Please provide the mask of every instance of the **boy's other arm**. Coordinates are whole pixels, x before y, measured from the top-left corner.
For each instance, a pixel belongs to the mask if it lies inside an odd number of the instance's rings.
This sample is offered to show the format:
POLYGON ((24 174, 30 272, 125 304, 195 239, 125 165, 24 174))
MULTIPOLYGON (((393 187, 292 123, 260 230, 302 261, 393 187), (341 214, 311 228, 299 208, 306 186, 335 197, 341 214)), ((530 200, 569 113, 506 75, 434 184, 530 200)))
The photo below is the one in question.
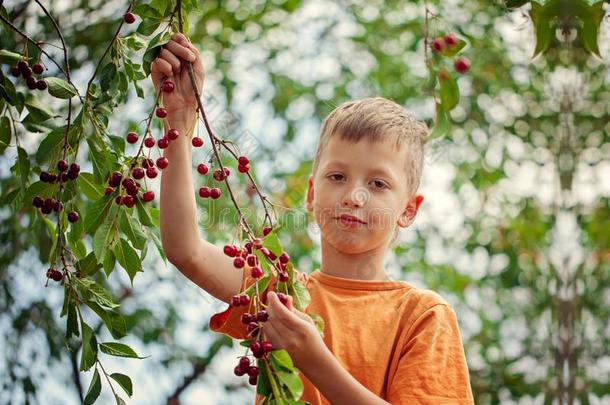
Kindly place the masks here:
POLYGON ((201 92, 205 74, 198 49, 190 43, 185 36, 177 32, 168 43, 164 46, 159 55, 151 65, 151 74, 154 88, 158 91, 162 82, 166 77, 175 84, 173 92, 160 94, 168 115, 164 122, 165 130, 176 128, 180 134, 164 151, 164 156, 169 160, 169 165, 161 174, 160 214, 160 228, 162 246, 169 261, 177 267, 186 277, 218 299, 229 303, 232 296, 238 293, 242 283, 243 270, 234 268, 232 259, 226 256, 222 249, 201 238, 199 234, 194 185, 193 185, 191 137, 197 122, 197 102, 190 80, 186 60, 191 60, 198 88, 201 92))

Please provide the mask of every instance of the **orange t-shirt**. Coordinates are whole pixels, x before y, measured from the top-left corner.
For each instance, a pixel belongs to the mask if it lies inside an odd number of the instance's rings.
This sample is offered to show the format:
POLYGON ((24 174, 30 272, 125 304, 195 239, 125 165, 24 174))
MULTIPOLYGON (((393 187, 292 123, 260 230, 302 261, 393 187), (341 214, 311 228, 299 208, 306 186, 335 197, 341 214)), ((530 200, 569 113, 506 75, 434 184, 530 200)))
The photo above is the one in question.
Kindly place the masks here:
MULTIPOLYGON (((418 288, 404 281, 372 281, 341 278, 328 275, 317 269, 309 275, 295 270, 295 275, 307 288, 311 297, 311 301, 305 312, 318 314, 325 320, 324 342, 340 363, 355 379, 376 395, 392 404, 474 404, 462 341, 455 313, 445 299, 435 292, 418 288)), ((233 307, 212 317, 210 321, 211 330, 239 339, 248 339, 247 332, 240 319, 247 307, 233 307)), ((316 405, 326 405, 331 404, 301 372, 304 390, 301 400, 316 405)), ((241 291, 254 283, 246 266, 241 291)), ((259 403, 262 398, 257 393, 254 404, 259 403)), ((270 284, 272 290, 274 278, 270 284)))

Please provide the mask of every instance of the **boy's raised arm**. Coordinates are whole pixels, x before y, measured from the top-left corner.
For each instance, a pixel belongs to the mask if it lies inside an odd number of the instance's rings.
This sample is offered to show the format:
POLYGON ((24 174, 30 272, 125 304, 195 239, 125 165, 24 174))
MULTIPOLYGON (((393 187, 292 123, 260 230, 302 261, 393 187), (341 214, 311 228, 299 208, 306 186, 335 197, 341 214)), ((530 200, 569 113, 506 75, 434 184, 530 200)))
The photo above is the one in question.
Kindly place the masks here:
POLYGON ((175 34, 151 66, 153 84, 157 92, 165 76, 175 84, 172 92, 162 94, 164 106, 168 113, 165 122, 165 129, 176 128, 180 134, 164 151, 164 156, 170 161, 168 167, 163 170, 161 177, 160 224, 161 241, 168 260, 178 268, 185 276, 217 298, 228 303, 233 295, 238 294, 242 282, 243 270, 233 267, 233 260, 224 254, 222 249, 200 237, 198 228, 197 209, 192 171, 192 161, 191 136, 197 121, 196 111, 197 105, 188 74, 188 69, 184 60, 192 61, 196 79, 201 90, 203 84, 204 72, 198 50, 181 34, 175 34))

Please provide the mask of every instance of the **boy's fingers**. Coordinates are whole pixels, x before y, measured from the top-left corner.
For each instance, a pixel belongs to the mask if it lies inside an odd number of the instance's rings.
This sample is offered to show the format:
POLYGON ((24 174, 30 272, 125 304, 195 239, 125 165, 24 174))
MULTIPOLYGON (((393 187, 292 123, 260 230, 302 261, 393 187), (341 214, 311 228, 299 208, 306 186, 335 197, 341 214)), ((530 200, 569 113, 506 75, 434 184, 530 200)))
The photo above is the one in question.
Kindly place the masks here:
POLYGON ((178 42, 181 41, 187 41, 187 38, 181 33, 175 33, 172 37, 173 40, 178 42))
POLYGON ((196 61, 196 55, 188 48, 172 40, 171 40, 163 47, 171 51, 175 55, 185 60, 192 62, 196 61))
POLYGON ((158 57, 151 65, 151 72, 154 80, 164 75, 169 77, 173 75, 173 72, 171 64, 165 60, 158 57))
POLYGON ((163 59, 169 63, 170 63, 173 69, 174 74, 176 74, 180 73, 181 68, 181 64, 179 60, 170 51, 166 49, 162 49, 160 54, 163 59))

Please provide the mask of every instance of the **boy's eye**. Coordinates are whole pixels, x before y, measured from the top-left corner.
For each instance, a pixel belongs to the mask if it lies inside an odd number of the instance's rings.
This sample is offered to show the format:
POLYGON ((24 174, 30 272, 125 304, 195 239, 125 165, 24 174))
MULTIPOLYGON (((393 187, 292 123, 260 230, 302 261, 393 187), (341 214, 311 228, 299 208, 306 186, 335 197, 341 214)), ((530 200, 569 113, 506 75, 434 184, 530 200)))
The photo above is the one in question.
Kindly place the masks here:
POLYGON ((334 180, 337 180, 335 179, 338 175, 338 177, 344 177, 340 174, 332 174, 328 177, 334 180))
POLYGON ((374 180, 374 182, 377 188, 382 189, 387 187, 386 183, 384 181, 378 180, 374 180))

